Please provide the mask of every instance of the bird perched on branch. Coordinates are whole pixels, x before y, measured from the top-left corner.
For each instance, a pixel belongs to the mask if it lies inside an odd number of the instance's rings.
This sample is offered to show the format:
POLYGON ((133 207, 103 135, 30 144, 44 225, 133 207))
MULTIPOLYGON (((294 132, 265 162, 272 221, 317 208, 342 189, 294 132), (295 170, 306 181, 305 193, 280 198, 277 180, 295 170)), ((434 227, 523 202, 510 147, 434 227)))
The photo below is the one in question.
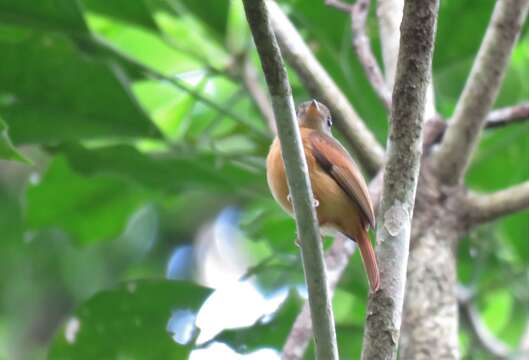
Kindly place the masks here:
MULTIPOLYGON (((369 226, 375 228, 375 220, 373 208, 366 183, 360 171, 351 157, 331 133, 332 119, 328 108, 315 100, 303 103, 298 107, 297 114, 299 126, 313 192, 318 220, 320 227, 339 231, 354 241, 358 244, 371 289, 375 292, 379 286, 379 274, 374 250, 368 237, 369 226)), ((267 180, 272 193, 275 199, 285 211, 292 215, 293 213, 279 139, 276 137, 271 146, 267 159, 267 180)))

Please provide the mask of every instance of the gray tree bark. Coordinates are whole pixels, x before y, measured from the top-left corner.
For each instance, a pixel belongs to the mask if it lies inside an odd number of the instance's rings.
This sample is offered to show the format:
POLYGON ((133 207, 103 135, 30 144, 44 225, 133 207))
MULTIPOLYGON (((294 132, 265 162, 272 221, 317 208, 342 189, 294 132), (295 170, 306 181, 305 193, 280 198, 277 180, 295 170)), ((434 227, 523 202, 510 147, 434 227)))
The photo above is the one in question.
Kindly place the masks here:
POLYGON ((380 359, 396 359, 400 331, 411 230, 411 222, 414 212, 415 198, 422 153, 422 128, 425 106, 426 90, 431 78, 431 65, 439 0, 406 0, 403 13, 397 70, 393 94, 390 132, 388 140, 388 159, 385 168, 381 204, 378 213, 377 239, 379 243, 376 251, 381 277, 381 288, 369 296, 362 354, 363 360, 380 359))

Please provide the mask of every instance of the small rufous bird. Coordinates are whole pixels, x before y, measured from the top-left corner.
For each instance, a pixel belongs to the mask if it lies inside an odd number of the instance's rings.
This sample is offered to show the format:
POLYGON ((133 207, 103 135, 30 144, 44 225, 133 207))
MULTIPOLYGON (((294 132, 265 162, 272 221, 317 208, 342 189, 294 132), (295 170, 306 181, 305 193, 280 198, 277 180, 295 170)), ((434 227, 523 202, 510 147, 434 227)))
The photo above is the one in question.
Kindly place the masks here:
MULTIPOLYGON (((379 286, 379 274, 374 250, 368 236, 369 227, 375 228, 375 218, 372 204, 364 178, 352 158, 331 133, 332 119, 328 108, 315 100, 303 103, 299 106, 297 112, 298 121, 314 197, 318 221, 321 228, 328 228, 339 231, 358 244, 371 289, 375 292, 379 286)), ((288 214, 293 214, 285 170, 279 140, 276 136, 271 146, 267 159, 267 178, 268 184, 275 199, 288 214)))

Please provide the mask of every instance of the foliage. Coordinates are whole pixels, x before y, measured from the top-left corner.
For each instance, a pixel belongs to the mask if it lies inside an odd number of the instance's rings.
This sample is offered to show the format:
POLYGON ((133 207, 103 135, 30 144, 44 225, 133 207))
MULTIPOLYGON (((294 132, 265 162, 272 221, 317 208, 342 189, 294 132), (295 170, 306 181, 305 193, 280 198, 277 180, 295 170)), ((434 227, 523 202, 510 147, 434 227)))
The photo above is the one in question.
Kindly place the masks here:
MULTIPOLYGON (((194 345, 179 346, 165 330, 171 311, 186 307, 196 313, 210 292, 195 283, 204 283, 202 262, 189 260, 191 269, 181 282, 162 280, 170 252, 196 238, 194 251, 199 252, 200 230, 227 206, 238 206, 240 239, 244 252, 226 262, 250 265, 262 261, 252 279, 266 295, 285 285, 300 285, 302 277, 293 224, 269 198, 264 177, 264 158, 271 138, 262 117, 235 70, 244 56, 259 70, 239 1, 224 0, 48 1, 0 0, 0 159, 20 161, 0 161, 0 305, 0 358, 45 358, 57 359, 101 357, 112 353, 135 358, 183 358, 194 345), (74 348, 65 341, 64 328, 74 315, 81 323, 74 348), (112 335, 97 335, 99 325, 108 328, 112 335), (135 282, 135 294, 129 294, 130 280, 135 282)), ((481 229, 462 242, 458 252, 460 280, 478 290, 481 315, 493 333, 508 344, 515 345, 528 316, 527 269, 529 262, 527 210, 481 229)), ((387 125, 386 113, 369 85, 351 45, 349 17, 317 1, 286 0, 281 2, 320 60, 379 139, 384 144, 387 125)), ((441 5, 434 63, 434 76, 438 108, 446 117, 452 113, 489 19, 494 1, 444 1, 441 5)), ((486 131, 466 180, 474 190, 491 191, 529 179, 529 123, 524 123, 503 129, 486 131)), ((341 283, 334 303, 342 358, 359 358, 367 288, 356 256, 341 283)), ((244 329, 221 332, 217 339, 244 353, 265 346, 279 349, 302 303, 292 294, 269 321, 262 321, 244 329)), ((529 33, 526 29, 515 51, 496 106, 512 105, 529 98, 529 33)), ((488 358, 464 326, 460 333, 467 357, 488 358)), ((380 57, 374 9, 367 24, 376 53, 380 57)), ((296 102, 309 97, 294 74, 290 73, 296 102)))

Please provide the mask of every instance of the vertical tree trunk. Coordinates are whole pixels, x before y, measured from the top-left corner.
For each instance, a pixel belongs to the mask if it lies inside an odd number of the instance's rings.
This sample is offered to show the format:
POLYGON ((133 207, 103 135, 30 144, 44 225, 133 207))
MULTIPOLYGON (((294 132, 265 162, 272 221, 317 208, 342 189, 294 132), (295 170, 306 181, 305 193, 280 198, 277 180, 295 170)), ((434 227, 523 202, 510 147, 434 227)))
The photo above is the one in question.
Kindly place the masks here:
POLYGON ((400 359, 459 359, 458 334, 458 310, 456 294, 456 287, 457 275, 454 248, 459 234, 452 225, 445 222, 446 218, 432 226, 431 221, 436 218, 434 213, 414 219, 414 235, 411 246, 408 265, 406 293, 403 314, 402 332, 400 342, 400 359), (416 228, 427 229, 422 233, 416 228))

